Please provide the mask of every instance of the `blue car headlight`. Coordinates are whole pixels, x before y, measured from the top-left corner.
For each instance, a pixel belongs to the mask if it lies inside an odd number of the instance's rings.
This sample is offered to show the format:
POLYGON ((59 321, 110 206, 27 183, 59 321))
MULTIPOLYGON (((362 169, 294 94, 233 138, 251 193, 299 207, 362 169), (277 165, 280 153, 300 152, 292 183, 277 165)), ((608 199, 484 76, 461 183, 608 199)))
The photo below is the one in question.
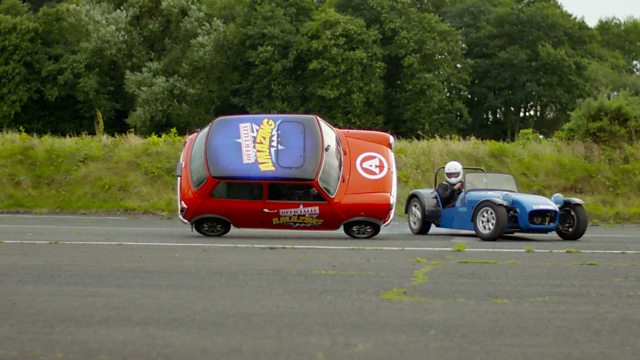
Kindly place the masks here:
POLYGON ((551 199, 555 205, 556 204, 560 209, 564 203, 564 198, 562 194, 558 193, 552 195, 551 199))
POLYGON ((511 205, 511 204, 513 200, 511 193, 503 193, 501 196, 502 200, 503 200, 508 204, 506 205, 511 205))

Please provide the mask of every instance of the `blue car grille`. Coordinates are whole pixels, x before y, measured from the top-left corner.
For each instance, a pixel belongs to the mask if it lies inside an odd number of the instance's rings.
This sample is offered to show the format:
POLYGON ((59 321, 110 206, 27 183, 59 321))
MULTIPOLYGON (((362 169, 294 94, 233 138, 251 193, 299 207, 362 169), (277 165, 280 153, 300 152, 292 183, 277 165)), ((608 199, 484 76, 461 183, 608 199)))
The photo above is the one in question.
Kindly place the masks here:
POLYGON ((557 211, 551 210, 534 210, 529 213, 529 224, 536 226, 541 226, 550 225, 556 222, 557 215, 558 215, 557 211))

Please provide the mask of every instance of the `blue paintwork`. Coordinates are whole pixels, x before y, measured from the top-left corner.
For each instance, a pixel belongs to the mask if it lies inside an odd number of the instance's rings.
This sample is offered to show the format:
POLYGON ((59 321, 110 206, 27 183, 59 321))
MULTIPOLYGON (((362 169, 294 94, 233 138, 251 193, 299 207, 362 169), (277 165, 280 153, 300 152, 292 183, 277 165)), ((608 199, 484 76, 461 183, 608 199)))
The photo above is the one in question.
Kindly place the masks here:
MULTIPOLYGON (((587 225, 586 213, 582 207, 583 201, 576 198, 565 198, 560 194, 553 194, 552 199, 537 195, 520 193, 516 181, 510 173, 488 172, 481 168, 469 167, 463 178, 463 191, 452 206, 444 208, 437 189, 415 189, 410 192, 405 207, 405 213, 409 215, 409 227, 414 234, 423 234, 428 232, 430 226, 453 229, 473 231, 484 240, 495 240, 504 233, 524 232, 529 233, 547 233, 555 231, 564 240, 577 240, 583 235, 587 225), (493 223, 484 216, 477 231, 475 225, 476 212, 487 207, 496 208, 496 222, 493 223), (422 208, 418 218, 414 199, 418 199, 422 208), (416 219, 423 222, 417 227, 416 219), (506 225, 504 216, 506 209, 506 225)), ((444 168, 439 168, 434 179, 434 186, 437 186, 438 173, 444 168)), ((442 187, 439 191, 448 191, 442 187)))
POLYGON ((476 208, 480 203, 487 201, 491 201, 505 205, 517 214, 517 219, 510 217, 507 231, 514 231, 534 233, 548 233, 556 230, 558 226, 558 207, 549 199, 541 196, 522 193, 518 193, 502 191, 482 190, 472 190, 460 194, 454 207, 442 209, 441 214, 439 227, 445 228, 474 231, 473 220, 473 215, 476 208), (534 210, 549 210, 555 212, 555 221, 548 225, 534 225, 529 223, 529 213, 534 210), (510 199, 510 203, 505 202, 503 198, 510 199))

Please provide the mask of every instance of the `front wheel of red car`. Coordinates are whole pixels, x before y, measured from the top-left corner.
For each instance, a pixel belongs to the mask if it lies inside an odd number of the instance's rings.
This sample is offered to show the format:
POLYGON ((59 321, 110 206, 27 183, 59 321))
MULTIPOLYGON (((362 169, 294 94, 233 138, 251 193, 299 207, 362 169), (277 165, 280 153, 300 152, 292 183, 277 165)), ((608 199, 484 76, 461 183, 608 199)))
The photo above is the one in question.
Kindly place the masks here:
POLYGON ((216 218, 206 218, 197 220, 194 224, 196 231, 204 236, 217 237, 224 235, 230 231, 230 223, 222 219, 216 218))
POLYGON ((586 211, 582 205, 578 204, 574 205, 566 206, 560 209, 560 213, 558 229, 556 231, 559 237, 565 240, 577 240, 583 236, 587 228, 588 219, 586 211))
POLYGON ((377 235, 380 231, 380 226, 374 223, 366 221, 356 221, 345 224, 343 227, 345 234, 353 238, 360 239, 364 239, 373 237, 377 235))

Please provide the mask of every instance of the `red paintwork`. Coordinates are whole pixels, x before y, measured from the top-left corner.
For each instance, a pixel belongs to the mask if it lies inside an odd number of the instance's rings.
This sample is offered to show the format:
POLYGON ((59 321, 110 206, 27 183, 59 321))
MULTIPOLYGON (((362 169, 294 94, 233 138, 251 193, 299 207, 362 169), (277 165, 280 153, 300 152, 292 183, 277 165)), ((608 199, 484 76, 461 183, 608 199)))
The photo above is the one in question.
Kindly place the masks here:
MULTIPOLYGON (((227 219, 234 227, 243 228, 294 229, 303 230, 333 230, 354 219, 366 219, 381 225, 390 222, 394 212, 396 184, 395 160, 391 148, 390 135, 380 132, 333 129, 340 135, 343 151, 343 167, 340 185, 334 197, 329 197, 318 184, 317 174, 315 181, 251 181, 263 185, 263 199, 258 201, 222 199, 210 197, 211 192, 220 181, 209 174, 205 183, 197 190, 193 188, 190 180, 189 163, 191 151, 197 135, 193 134, 187 138, 181 158, 181 176, 179 180, 179 201, 184 211, 181 215, 182 221, 191 222, 203 217, 212 216, 227 219), (322 194, 327 202, 271 201, 266 199, 268 185, 273 182, 308 184, 315 186, 322 194), (360 168, 356 163, 360 157, 360 168)), ((236 181, 250 182, 239 180, 224 180, 230 182, 236 181)))

